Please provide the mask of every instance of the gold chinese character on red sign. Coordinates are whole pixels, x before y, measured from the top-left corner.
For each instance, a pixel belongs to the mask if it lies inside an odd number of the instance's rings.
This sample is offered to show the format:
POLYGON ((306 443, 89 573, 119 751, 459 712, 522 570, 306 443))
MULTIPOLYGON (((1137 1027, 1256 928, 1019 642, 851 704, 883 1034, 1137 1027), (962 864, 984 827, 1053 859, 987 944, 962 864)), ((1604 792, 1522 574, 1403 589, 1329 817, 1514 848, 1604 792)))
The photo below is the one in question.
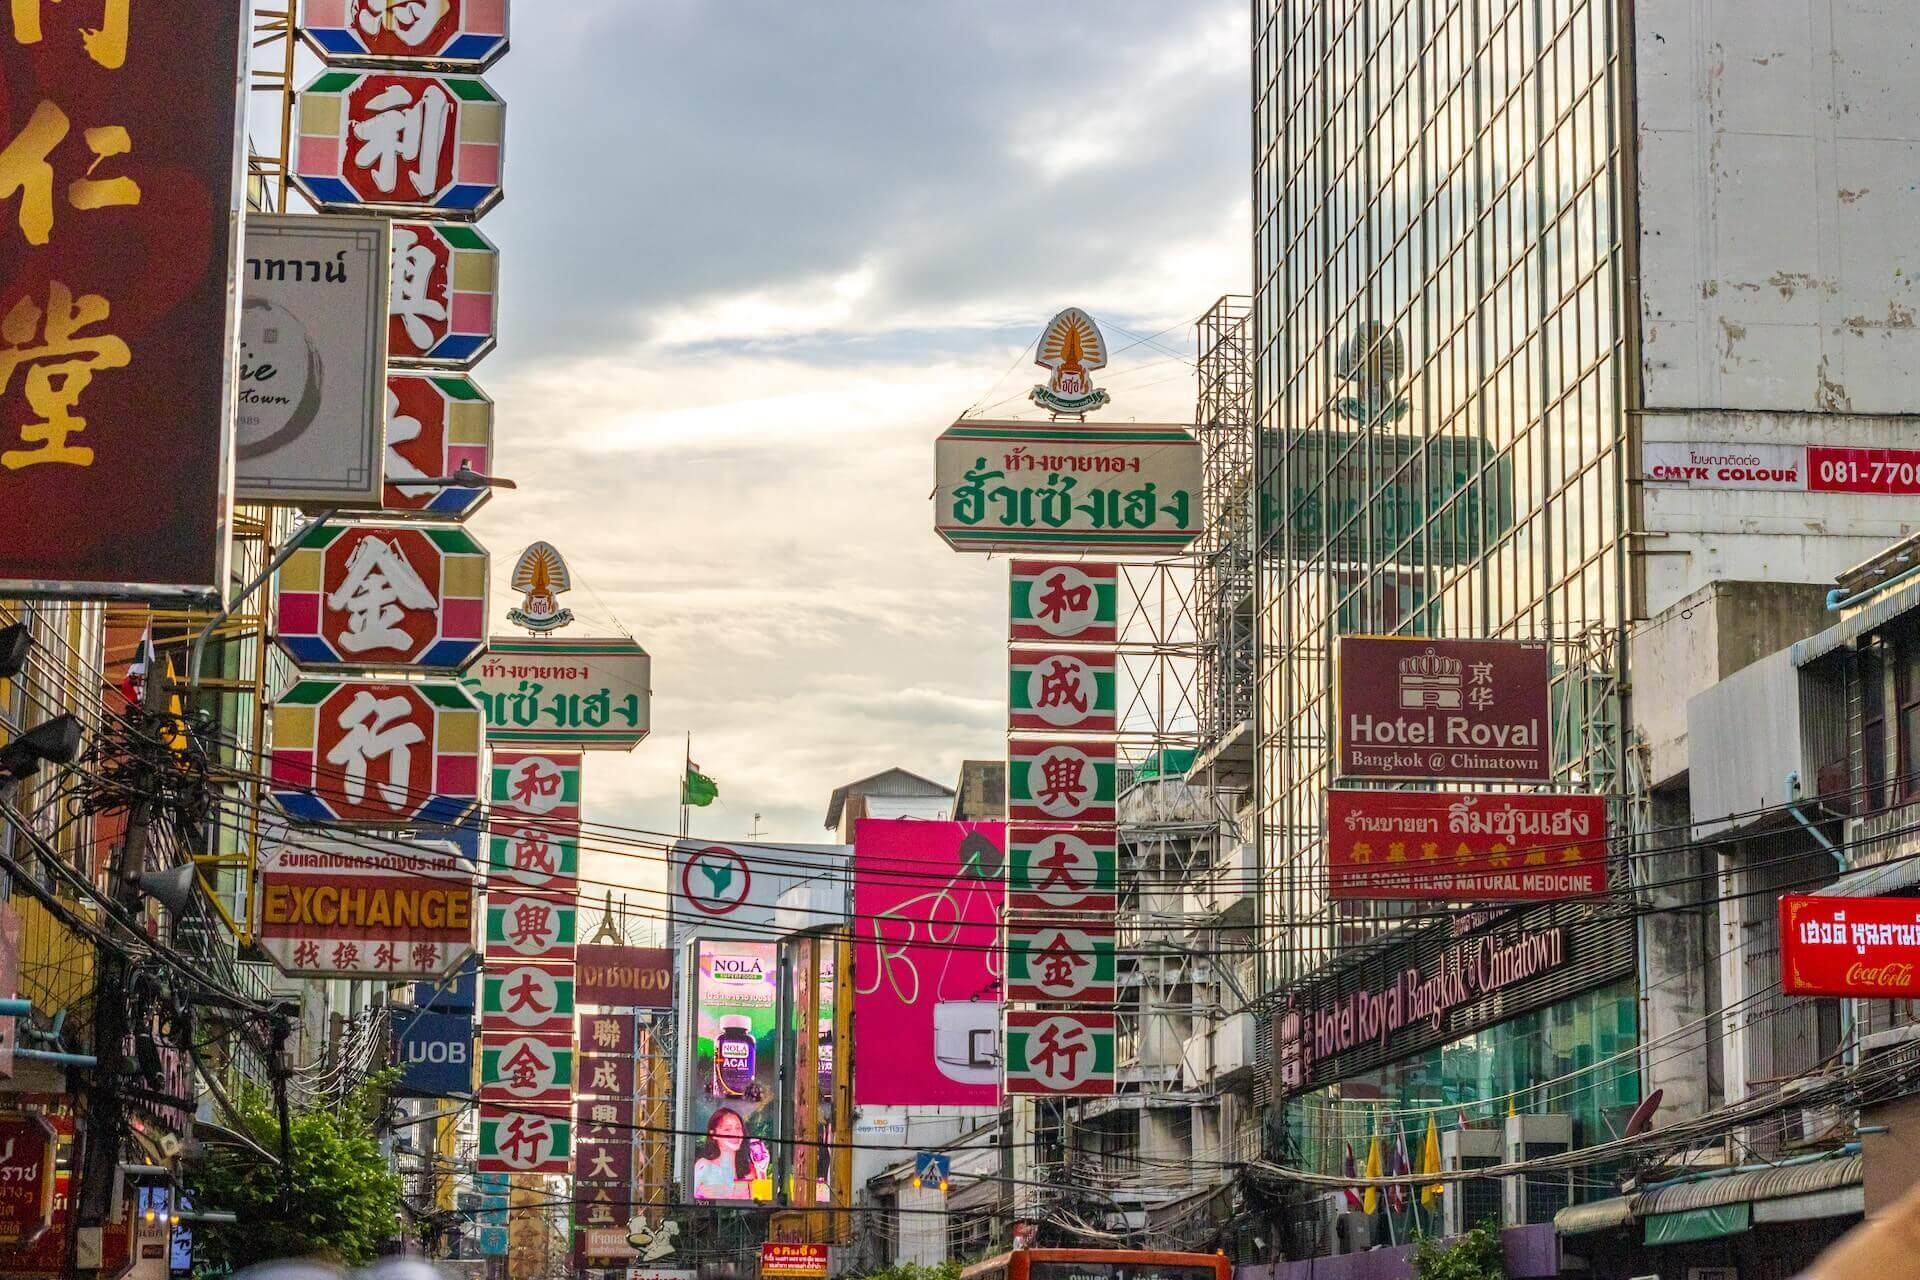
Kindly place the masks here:
POLYGON ((68 444, 68 437, 85 429, 87 420, 73 412, 96 372, 129 366, 132 352, 122 338, 109 334, 83 335, 82 331, 107 322, 112 308, 105 298, 89 294, 75 299, 68 285, 52 281, 44 310, 31 298, 21 298, 0 321, 0 395, 10 390, 15 369, 25 367, 23 391, 28 404, 42 419, 20 427, 21 442, 40 447, 0 452, 0 465, 11 471, 43 462, 91 467, 94 457, 92 448, 68 444))
MULTIPOLYGON (((124 65, 127 53, 131 0, 88 0, 87 7, 97 9, 100 15, 98 27, 77 26, 79 38, 89 57, 104 68, 115 71, 124 65)), ((11 15, 15 40, 22 45, 39 44, 45 37, 43 17, 46 0, 11 0, 11 15)), ((68 0, 69 9, 81 9, 82 5, 68 0)))

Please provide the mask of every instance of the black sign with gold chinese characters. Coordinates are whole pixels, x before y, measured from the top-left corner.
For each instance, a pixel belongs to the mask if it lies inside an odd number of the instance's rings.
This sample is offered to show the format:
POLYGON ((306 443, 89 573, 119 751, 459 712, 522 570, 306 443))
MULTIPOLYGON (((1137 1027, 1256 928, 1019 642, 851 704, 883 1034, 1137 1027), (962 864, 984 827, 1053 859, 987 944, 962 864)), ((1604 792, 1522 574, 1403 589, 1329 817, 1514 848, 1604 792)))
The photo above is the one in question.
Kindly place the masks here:
POLYGON ((114 0, 16 0, 0 14, 0 593, 210 598, 223 585, 230 489, 236 317, 233 277, 238 233, 239 107, 245 5, 114 0))

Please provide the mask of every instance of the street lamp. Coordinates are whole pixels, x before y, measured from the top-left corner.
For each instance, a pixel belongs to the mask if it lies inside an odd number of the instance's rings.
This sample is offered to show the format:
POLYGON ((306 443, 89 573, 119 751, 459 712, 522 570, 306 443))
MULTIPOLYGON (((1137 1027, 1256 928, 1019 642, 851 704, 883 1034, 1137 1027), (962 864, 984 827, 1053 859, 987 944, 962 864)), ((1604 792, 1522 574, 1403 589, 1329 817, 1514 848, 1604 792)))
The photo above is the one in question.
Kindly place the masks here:
MULTIPOLYGON (((199 687, 205 647, 216 630, 294 554, 301 549, 311 535, 334 520, 341 513, 338 507, 323 512, 298 529, 258 575, 197 634, 190 651, 187 687, 194 690, 199 687)), ((473 489, 484 488, 517 489, 517 483, 507 478, 481 474, 464 461, 450 476, 407 478, 393 483, 404 488, 442 489, 473 489)))

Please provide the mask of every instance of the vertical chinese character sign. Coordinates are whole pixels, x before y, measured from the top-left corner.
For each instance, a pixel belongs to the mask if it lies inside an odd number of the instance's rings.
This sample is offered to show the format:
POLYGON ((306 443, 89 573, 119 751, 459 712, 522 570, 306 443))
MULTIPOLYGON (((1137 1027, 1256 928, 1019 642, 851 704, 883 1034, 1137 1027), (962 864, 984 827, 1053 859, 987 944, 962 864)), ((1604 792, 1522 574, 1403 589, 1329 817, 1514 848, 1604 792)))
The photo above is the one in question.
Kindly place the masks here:
POLYGON ((235 388, 237 210, 244 5, 54 4, 18 0, 0 29, 0 193, 0 504, 0 590, 7 594, 119 594, 208 601, 225 586, 235 388))

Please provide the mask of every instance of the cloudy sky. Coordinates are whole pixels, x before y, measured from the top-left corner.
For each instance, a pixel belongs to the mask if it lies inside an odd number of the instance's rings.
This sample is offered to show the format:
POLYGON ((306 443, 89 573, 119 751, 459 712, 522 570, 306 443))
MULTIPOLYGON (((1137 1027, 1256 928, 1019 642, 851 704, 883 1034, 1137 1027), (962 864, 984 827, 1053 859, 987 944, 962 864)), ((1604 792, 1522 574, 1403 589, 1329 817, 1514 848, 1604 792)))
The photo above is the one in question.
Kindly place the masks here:
POLYGON ((589 819, 671 831, 685 734, 722 800, 694 817, 698 835, 742 837, 818 840, 832 788, 895 764, 951 784, 963 759, 1004 753, 1005 562, 951 553, 931 531, 932 439, 963 411, 1031 417, 1024 392, 1042 374, 1022 354, 1053 310, 1080 304, 1107 328, 1114 419, 1191 420, 1193 321, 1220 294, 1249 288, 1247 7, 1243 0, 833 0, 544 0, 515 6, 512 53, 486 76, 508 101, 507 198, 482 224, 503 251, 503 344, 476 372, 499 406, 496 469, 522 486, 495 499, 474 521, 502 573, 530 539, 552 540, 570 560, 578 586, 566 603, 599 623, 614 618, 654 655, 654 736, 630 756, 593 756, 586 781, 589 819))

